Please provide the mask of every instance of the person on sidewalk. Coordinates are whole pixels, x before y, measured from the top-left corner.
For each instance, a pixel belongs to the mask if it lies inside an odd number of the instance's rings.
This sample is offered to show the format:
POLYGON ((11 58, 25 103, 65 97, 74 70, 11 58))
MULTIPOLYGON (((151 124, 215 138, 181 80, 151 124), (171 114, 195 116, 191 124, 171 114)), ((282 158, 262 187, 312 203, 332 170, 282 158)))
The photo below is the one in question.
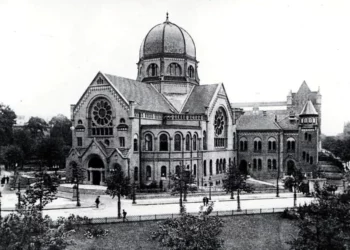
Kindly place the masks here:
POLYGON ((208 206, 209 200, 209 198, 207 197, 205 197, 206 201, 205 200, 206 206, 208 206))
POLYGON ((206 206, 206 197, 203 197, 203 205, 206 206))
POLYGON ((97 196, 96 201, 95 199, 96 207, 97 208, 99 208, 100 200, 100 196, 97 196))
POLYGON ((6 178, 6 183, 8 184, 9 183, 9 179, 10 179, 8 175, 6 178))
POLYGON ((127 213, 123 208, 123 222, 127 221, 126 217, 127 213))

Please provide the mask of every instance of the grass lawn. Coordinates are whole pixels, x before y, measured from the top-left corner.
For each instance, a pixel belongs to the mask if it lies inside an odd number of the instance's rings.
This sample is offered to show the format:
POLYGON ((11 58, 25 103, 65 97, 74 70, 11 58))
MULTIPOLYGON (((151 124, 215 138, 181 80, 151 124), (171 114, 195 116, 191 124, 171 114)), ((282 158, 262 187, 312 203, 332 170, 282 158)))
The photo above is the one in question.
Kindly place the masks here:
MULTIPOLYGON (((224 241, 224 249, 233 249, 246 250, 251 249, 278 250, 289 249, 289 247, 285 242, 291 239, 292 235, 297 235, 297 229, 289 220, 281 219, 279 214, 268 214, 264 215, 253 215, 226 217, 221 217, 225 223, 221 237, 224 241)), ((83 229, 71 236, 77 244, 68 247, 69 250, 78 249, 96 250, 119 249, 162 249, 157 242, 149 240, 150 233, 157 229, 157 222, 133 222, 131 223, 123 223, 103 225, 98 226, 109 230, 109 234, 106 238, 86 239, 83 235, 83 229)))

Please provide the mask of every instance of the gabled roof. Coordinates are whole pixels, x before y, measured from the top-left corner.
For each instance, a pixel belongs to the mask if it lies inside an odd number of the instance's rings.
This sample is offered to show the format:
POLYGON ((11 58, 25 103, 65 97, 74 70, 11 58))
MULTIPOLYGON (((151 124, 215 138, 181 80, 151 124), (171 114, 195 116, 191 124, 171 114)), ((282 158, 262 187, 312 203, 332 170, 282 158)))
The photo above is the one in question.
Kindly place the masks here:
POLYGON ((286 116, 280 120, 277 121, 278 125, 284 130, 298 130, 298 126, 299 124, 297 120, 298 119, 292 120, 291 120, 289 116, 290 115, 286 116))
POLYGON ((310 100, 305 104, 305 105, 300 114, 300 116, 305 115, 318 115, 317 111, 315 110, 314 106, 310 100))
POLYGON ((311 92, 311 91, 306 82, 304 80, 303 82, 299 89, 297 93, 299 94, 303 93, 307 93, 311 92))
POLYGON ((170 113, 172 108, 172 107, 165 99, 154 87, 149 84, 130 79, 116 76, 108 74, 104 74, 117 90, 129 101, 135 101, 135 109, 141 109, 139 110, 158 112, 170 113))
POLYGON ((270 115, 262 115, 256 114, 258 115, 243 115, 238 119, 236 128, 238 129, 236 130, 279 130, 281 129, 278 125, 274 120, 274 116, 270 115))
POLYGON ((197 113, 195 114, 201 113, 205 113, 205 107, 209 107, 209 105, 214 95, 219 84, 212 84, 208 85, 203 85, 195 86, 190 96, 187 100, 186 104, 183 107, 181 112, 183 113, 188 111, 190 113, 197 113))

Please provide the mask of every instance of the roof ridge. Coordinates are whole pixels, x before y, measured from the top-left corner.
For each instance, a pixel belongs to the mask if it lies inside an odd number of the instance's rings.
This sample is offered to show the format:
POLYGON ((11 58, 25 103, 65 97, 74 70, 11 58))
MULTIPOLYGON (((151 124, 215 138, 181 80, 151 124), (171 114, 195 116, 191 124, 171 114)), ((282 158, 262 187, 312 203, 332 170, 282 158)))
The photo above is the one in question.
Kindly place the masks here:
POLYGON ((167 98, 154 87, 153 84, 150 83, 151 88, 155 90, 155 92, 161 96, 172 108, 174 108, 175 111, 179 112, 172 104, 167 98))
POLYGON ((193 86, 191 90, 190 91, 190 92, 187 96, 184 102, 181 107, 179 112, 182 113, 183 109, 185 106, 189 98, 192 94, 194 89, 195 89, 196 86, 193 86))

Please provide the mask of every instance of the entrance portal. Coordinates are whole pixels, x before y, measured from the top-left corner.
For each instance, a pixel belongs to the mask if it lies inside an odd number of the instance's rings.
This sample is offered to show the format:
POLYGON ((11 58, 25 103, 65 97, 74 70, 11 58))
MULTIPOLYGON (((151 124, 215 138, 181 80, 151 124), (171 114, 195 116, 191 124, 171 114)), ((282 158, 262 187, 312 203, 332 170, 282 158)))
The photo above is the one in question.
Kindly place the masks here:
POLYGON ((101 179, 101 169, 103 172, 104 168, 104 164, 100 157, 96 156, 92 157, 94 158, 91 158, 88 164, 88 167, 91 172, 92 176, 92 184, 95 185, 100 185, 101 179))
POLYGON ((294 175, 295 171, 296 171, 295 164, 293 160, 288 160, 287 163, 287 175, 294 175))
POLYGON ((101 178, 101 174, 100 171, 92 171, 92 184, 95 185, 100 185, 101 178))

